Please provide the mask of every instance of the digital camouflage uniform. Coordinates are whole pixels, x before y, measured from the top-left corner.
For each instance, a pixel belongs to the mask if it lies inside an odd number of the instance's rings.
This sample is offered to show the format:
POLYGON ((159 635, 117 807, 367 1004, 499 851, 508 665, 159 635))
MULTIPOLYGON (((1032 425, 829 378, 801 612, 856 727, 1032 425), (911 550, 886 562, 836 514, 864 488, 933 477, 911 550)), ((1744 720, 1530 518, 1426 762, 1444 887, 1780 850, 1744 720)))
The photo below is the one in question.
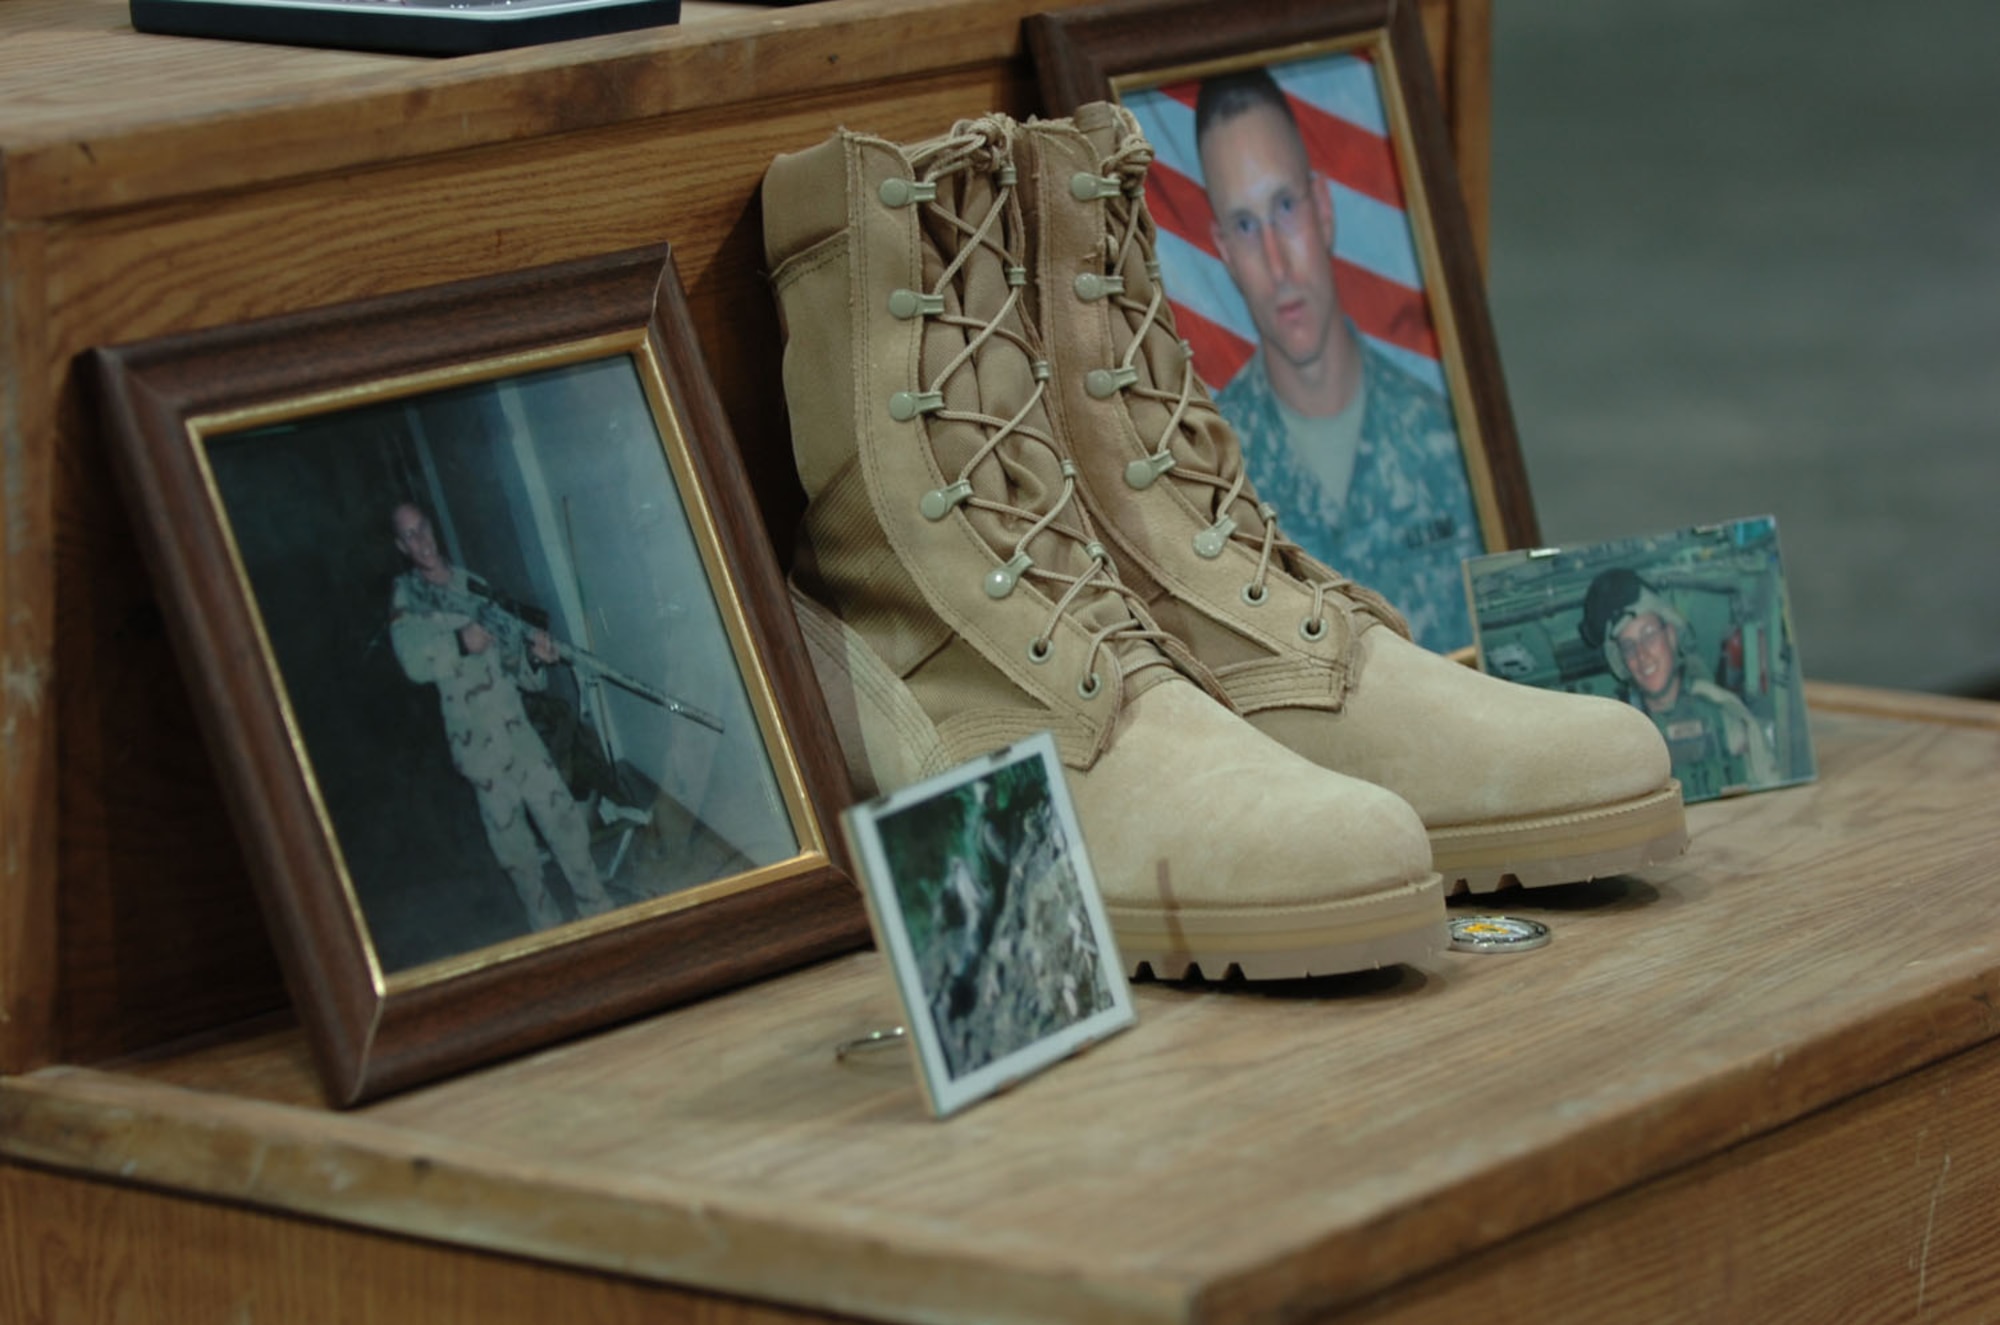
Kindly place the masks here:
POLYGON ((1359 447, 1344 503, 1331 499, 1312 470, 1293 452, 1261 351, 1216 395, 1217 403, 1240 436, 1247 474, 1259 498, 1276 509, 1280 529, 1316 559, 1380 593, 1407 618, 1416 642, 1440 652, 1471 644, 1472 634, 1461 570, 1461 560, 1485 552, 1457 436, 1445 398, 1357 337, 1362 349, 1364 406, 1359 447))
POLYGON ((1665 738, 1670 751, 1674 776, 1681 781, 1685 801, 1713 798, 1732 788, 1769 786, 1778 780, 1776 762, 1765 734, 1745 704, 1729 690, 1706 680, 1689 680, 1683 670, 1682 681, 1675 703, 1665 711, 1649 710, 1635 693, 1628 701, 1649 714, 1665 738))
POLYGON ((498 639, 481 654, 464 654, 457 632, 475 619, 462 611, 471 579, 463 569, 453 566, 449 583, 435 586, 414 568, 397 578, 392 595, 391 634, 396 657, 412 682, 436 685, 454 767, 474 786, 489 844, 515 888, 535 931, 561 924, 565 917, 545 886, 534 828, 539 830, 569 884, 581 917, 600 913, 612 907, 589 852, 588 831, 581 812, 524 711, 520 691, 544 689, 547 679, 522 648, 507 650, 498 639))

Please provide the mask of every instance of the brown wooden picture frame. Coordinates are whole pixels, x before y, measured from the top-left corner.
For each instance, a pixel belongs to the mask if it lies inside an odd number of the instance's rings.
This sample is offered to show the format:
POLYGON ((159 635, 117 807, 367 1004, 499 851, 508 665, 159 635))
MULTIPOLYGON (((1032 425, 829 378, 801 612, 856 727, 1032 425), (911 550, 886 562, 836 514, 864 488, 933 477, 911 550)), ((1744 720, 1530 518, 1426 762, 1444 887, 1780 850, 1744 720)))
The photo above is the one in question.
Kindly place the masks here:
POLYGON ((866 943, 866 912, 843 864, 835 824, 852 791, 766 535, 699 349, 668 248, 656 247, 90 353, 90 363, 119 475, 296 1004, 331 1099, 346 1105, 866 943), (571 745, 565 788, 595 769, 591 820, 607 831, 581 862, 558 794, 546 790, 556 744, 514 720, 536 684, 574 691, 570 718, 598 735, 571 745), (467 542, 505 551, 514 578, 476 585, 453 568, 467 542), (555 587, 548 622, 525 602, 522 583, 555 587), (432 602, 419 583, 427 566, 451 578, 432 602), (652 661, 651 682, 614 666, 617 656, 652 661), (508 832, 534 822, 532 865, 508 832), (551 807, 555 831, 529 815, 528 802, 551 807), (406 656, 442 670, 420 683, 406 656), (478 708, 512 687, 513 709, 478 708))
MULTIPOLYGON (((1428 318, 1442 385, 1458 435, 1484 552, 1532 546, 1541 540, 1505 388, 1471 226, 1450 151, 1448 134, 1416 0, 1344 0, 1308 5, 1262 0, 1219 6, 1199 0, 1117 0, 1109 4, 1030 16, 1024 26, 1047 114, 1068 115, 1089 101, 1112 100, 1253 67, 1275 68, 1354 53, 1372 64, 1379 87, 1390 165, 1409 225, 1416 288, 1389 289, 1387 311, 1428 318)), ((1192 178, 1196 205, 1183 211, 1212 221, 1197 160, 1192 178)), ((1163 252, 1167 283, 1183 322, 1193 321, 1179 300, 1171 254, 1163 252)), ((1195 255, 1205 233, 1180 250, 1224 268, 1217 249, 1195 255)), ((1167 154, 1165 144, 1154 143, 1162 153, 1147 184, 1151 195, 1167 154)), ((1219 340, 1240 348, 1244 332, 1226 330, 1219 340)), ((1197 368, 1204 368, 1199 326, 1194 334, 1197 368)), ((1191 130, 1180 143, 1183 159, 1195 148, 1191 130)), ((1350 273, 1336 270, 1335 285, 1347 287, 1350 273)), ((1359 567, 1339 567, 1365 581, 1359 567)), ((1394 287, 1393 278, 1376 278, 1378 286, 1394 287)))

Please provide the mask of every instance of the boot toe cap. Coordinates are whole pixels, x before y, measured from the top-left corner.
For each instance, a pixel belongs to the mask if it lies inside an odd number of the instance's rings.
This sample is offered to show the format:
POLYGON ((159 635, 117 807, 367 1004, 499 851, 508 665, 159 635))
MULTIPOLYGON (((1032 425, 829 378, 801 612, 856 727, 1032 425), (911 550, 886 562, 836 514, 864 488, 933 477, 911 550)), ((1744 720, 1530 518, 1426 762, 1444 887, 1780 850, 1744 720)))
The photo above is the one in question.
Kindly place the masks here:
POLYGON ((1153 687, 1133 702, 1111 747, 1089 771, 1069 776, 1091 857, 1108 904, 1151 902, 1168 895, 1180 907, 1312 906, 1341 897, 1359 897, 1427 878, 1432 867, 1423 821, 1402 798, 1383 788, 1321 768, 1267 738, 1191 685, 1177 683, 1153 687))
POLYGON ((1670 757, 1663 739, 1647 716, 1615 700, 1535 689, 1479 673, 1417 647, 1383 628, 1366 634, 1363 667, 1342 711, 1276 710, 1257 715, 1258 724, 1314 761, 1387 787, 1407 799, 1430 827, 1560 813, 1625 801, 1659 790, 1671 779, 1670 757))

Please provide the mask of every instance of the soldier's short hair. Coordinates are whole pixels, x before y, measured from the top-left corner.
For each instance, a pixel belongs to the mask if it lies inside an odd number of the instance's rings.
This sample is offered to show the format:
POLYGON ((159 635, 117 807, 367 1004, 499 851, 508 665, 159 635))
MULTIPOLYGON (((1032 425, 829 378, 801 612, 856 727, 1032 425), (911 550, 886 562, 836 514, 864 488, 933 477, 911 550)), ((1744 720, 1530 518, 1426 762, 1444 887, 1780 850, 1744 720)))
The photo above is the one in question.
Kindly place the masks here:
POLYGON ((1245 69, 1203 80, 1198 89, 1195 110, 1195 134, 1197 151, 1211 128, 1260 106, 1269 108, 1281 115, 1295 134, 1300 136, 1297 121, 1286 96, 1268 69, 1260 66, 1245 69))

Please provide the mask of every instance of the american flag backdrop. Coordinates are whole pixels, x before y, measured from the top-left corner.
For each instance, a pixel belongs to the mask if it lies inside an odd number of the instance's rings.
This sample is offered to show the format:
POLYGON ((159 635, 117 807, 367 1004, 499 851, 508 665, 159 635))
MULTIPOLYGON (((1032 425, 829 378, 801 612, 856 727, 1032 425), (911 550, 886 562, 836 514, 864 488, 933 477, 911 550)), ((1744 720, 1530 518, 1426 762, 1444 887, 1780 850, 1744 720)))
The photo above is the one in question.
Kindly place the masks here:
MULTIPOLYGON (((1288 98, 1314 169, 1328 181, 1335 210, 1333 266, 1342 307, 1359 332, 1406 369, 1448 396, 1375 65, 1364 55, 1341 53, 1272 66, 1269 71, 1288 98)), ((1120 94, 1157 154, 1147 179, 1147 203, 1159 227, 1159 258, 1179 330, 1194 348, 1196 369, 1212 389, 1219 389, 1239 371, 1258 346, 1255 326, 1215 248, 1196 144, 1194 107, 1199 83, 1188 81, 1120 94)))

